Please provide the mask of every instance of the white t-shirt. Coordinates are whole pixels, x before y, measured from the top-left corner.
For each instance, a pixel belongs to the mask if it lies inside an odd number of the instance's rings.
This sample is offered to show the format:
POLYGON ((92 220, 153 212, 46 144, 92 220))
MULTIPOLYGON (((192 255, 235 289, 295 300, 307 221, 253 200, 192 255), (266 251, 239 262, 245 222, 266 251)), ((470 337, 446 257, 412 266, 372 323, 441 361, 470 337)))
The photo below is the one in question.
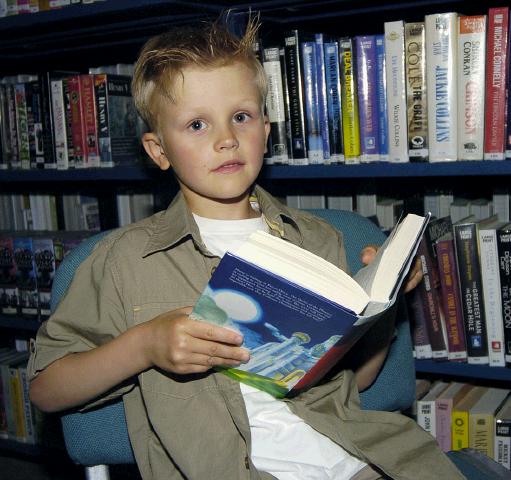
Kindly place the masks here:
MULTIPOLYGON (((240 384, 249 421, 252 443, 251 459, 257 469, 271 474, 280 480, 348 480, 362 469, 366 464, 351 455, 327 437, 313 429, 299 417, 293 414, 286 403, 278 400, 269 394, 244 384, 240 384)), ((268 231, 268 227, 262 216, 254 219, 234 220, 217 220, 200 217, 194 214, 202 239, 210 252, 221 257, 228 251, 235 253, 237 248, 256 230, 268 231)))

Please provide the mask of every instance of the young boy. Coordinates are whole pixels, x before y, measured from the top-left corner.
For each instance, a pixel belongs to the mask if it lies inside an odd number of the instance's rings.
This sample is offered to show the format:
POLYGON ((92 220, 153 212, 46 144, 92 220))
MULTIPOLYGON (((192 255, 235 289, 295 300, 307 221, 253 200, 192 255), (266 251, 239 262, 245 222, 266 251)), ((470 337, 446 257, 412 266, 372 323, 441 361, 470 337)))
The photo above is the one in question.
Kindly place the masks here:
MULTIPOLYGON (((302 212, 284 207, 254 183, 261 168, 270 125, 264 113, 266 82, 264 71, 251 51, 257 28, 252 23, 240 41, 219 25, 174 31, 151 39, 143 49, 134 71, 133 90, 136 105, 151 131, 143 136, 144 149, 161 170, 173 169, 181 190, 167 210, 110 234, 79 267, 70 289, 49 321, 42 325, 30 358, 31 400, 44 411, 55 411, 84 405, 88 407, 123 394, 129 435, 143 479, 183 478, 199 480, 277 479, 381 479, 379 470, 396 479, 463 478, 435 445, 434 441, 410 420, 392 413, 360 411, 354 372, 341 370, 326 382, 293 399, 280 401, 212 370, 215 365, 235 366, 248 360, 240 334, 191 319, 187 316, 226 249, 233 250, 254 230, 263 229, 310 250, 342 268, 347 268, 342 238, 329 224, 302 212)), ((370 384, 381 364, 381 358, 361 367, 358 380, 361 387, 370 384)))

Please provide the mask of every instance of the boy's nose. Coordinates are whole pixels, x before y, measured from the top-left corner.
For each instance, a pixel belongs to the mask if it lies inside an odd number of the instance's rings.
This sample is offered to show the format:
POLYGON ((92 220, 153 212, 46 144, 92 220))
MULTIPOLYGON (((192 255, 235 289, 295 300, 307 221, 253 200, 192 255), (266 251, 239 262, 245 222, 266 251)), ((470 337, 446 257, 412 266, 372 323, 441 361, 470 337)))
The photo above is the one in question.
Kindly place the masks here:
POLYGON ((216 145, 217 150, 221 151, 222 150, 228 150, 239 147, 239 143, 236 136, 232 128, 227 127, 222 129, 218 136, 217 140, 216 145))

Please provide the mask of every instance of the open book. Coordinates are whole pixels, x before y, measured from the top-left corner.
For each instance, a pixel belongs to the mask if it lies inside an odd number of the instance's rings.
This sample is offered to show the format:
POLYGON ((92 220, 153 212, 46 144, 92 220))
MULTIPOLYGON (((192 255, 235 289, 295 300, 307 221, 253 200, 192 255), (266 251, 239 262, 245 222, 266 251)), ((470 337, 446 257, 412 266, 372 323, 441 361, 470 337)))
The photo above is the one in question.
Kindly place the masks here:
POLYGON ((219 368, 229 376, 279 397, 308 388, 320 380, 378 318, 395 303, 400 287, 408 272, 429 218, 408 214, 393 230, 377 254, 375 260, 352 277, 332 264, 312 253, 279 238, 261 231, 256 232, 233 254, 229 252, 223 257, 193 310, 190 317, 237 330, 244 335, 244 347, 250 351, 251 357, 248 363, 235 368, 219 368))

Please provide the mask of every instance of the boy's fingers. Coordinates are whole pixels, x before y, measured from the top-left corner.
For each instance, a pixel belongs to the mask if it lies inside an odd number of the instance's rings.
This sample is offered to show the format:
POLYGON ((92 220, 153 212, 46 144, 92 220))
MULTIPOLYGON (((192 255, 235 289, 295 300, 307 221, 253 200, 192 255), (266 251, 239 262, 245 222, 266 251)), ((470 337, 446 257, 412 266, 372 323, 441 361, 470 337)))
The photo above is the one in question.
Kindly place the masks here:
POLYGON ((208 340, 214 342, 218 342, 240 346, 243 342, 243 337, 240 333, 230 329, 210 324, 200 321, 195 321, 191 323, 189 334, 193 337, 204 340, 208 340))
POLYGON ((370 244, 363 248, 360 255, 361 261, 364 265, 367 265, 371 263, 374 259, 376 255, 378 248, 378 246, 370 244))

